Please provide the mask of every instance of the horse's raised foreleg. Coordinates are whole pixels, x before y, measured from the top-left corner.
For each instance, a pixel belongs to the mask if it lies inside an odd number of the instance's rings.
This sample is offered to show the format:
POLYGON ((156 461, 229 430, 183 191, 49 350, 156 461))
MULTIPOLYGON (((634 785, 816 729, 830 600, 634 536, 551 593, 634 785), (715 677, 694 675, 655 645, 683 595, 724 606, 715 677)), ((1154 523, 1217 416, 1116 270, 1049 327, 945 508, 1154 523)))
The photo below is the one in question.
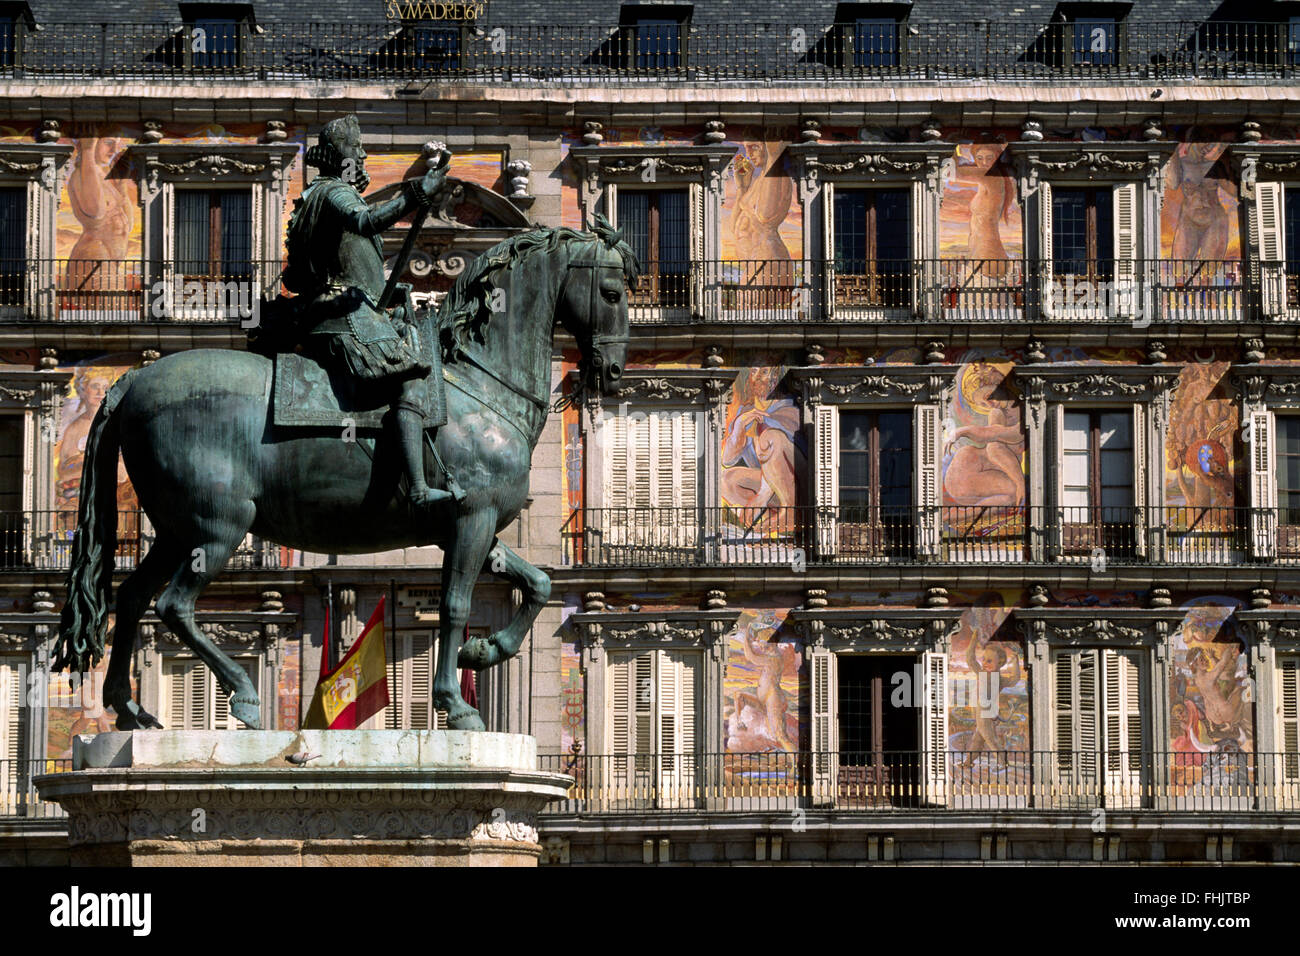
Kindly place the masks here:
POLYGON ((183 552, 174 542, 160 538, 145 554, 136 570, 124 580, 118 590, 115 611, 115 624, 111 639, 111 649, 103 696, 105 704, 116 712, 116 729, 123 730, 162 728, 161 723, 141 707, 131 694, 130 667, 138 624, 153 597, 178 565, 183 552))
POLYGON ((489 510, 475 510, 460 514, 457 520, 454 535, 445 545, 446 556, 443 567, 440 607, 438 659, 433 692, 434 706, 447 712, 448 728, 458 730, 484 730, 485 726, 478 712, 462 699, 456 668, 461 641, 470 615, 472 595, 479 571, 483 566, 495 535, 496 515, 489 510))
POLYGON ((156 603, 157 613, 170 630, 204 662, 216 677, 221 688, 229 692, 230 713, 252 729, 261 729, 260 699, 246 671, 225 654, 196 624, 195 612, 198 596, 223 569, 252 522, 252 503, 247 503, 248 519, 245 523, 226 520, 208 522, 203 535, 206 542, 182 554, 182 563, 156 603))
POLYGON ((488 571, 520 588, 523 598, 521 606, 505 628, 484 638, 478 637, 469 639, 460 650, 457 661, 460 667, 481 670, 500 663, 517 654, 527 633, 538 615, 549 599, 551 588, 550 578, 543 572, 523 559, 501 542, 496 541, 486 559, 483 570, 488 571))

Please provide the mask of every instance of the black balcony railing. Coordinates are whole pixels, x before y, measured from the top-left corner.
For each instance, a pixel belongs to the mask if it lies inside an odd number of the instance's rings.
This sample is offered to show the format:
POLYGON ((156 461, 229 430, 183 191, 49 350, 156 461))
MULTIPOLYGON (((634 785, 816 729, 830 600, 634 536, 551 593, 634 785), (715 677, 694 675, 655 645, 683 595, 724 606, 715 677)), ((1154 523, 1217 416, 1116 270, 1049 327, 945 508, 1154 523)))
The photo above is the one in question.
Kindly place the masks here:
MULTIPOLYGON (((0 512, 0 571, 66 570, 70 564, 77 514, 71 510, 0 512)), ((147 517, 138 509, 118 512, 117 543, 115 565, 118 570, 134 569, 151 546, 155 536, 147 517)), ((302 552, 291 552, 249 535, 232 556, 227 567, 238 570, 284 568, 302 561, 302 552)))
POLYGON ((180 262, 161 264, 129 260, 32 259, 28 260, 0 260, 0 317, 9 321, 38 321, 75 323, 206 322, 234 322, 248 324, 256 320, 263 301, 281 292, 282 263, 278 260, 230 263, 217 272, 208 267, 180 262))
POLYGON ((20 760, 0 758, 0 818, 63 818, 67 815, 59 804, 43 801, 39 797, 33 782, 36 776, 71 771, 73 760, 66 758, 56 758, 20 760))
POLYGON ((859 812, 898 810, 974 811, 999 810, 1069 811, 1096 807, 1176 811, 1300 811, 1300 756, 1295 753, 1105 751, 956 751, 796 752, 539 756, 540 769, 570 774, 575 781, 566 798, 548 805, 545 814, 617 814, 708 811, 753 813, 813 809, 859 812))
POLYGON ((1089 564, 1096 567, 1165 564, 1201 566, 1234 566, 1262 560, 1300 561, 1300 524, 1288 524, 1295 516, 1286 510, 1173 506, 1161 508, 1121 508, 946 505, 935 507, 833 507, 803 506, 760 508, 609 508, 576 510, 561 528, 565 563, 572 566, 671 567, 738 565, 985 563, 1089 564))
POLYGON ((352 80, 435 77, 442 81, 521 82, 800 80, 808 82, 981 79, 1096 82, 1130 79, 1280 79, 1292 77, 1300 63, 1300 31, 1289 22, 1137 21, 1116 24, 1102 50, 1080 48, 1073 24, 1047 24, 1028 21, 909 21, 905 31, 820 22, 761 23, 739 17, 730 22, 667 24, 651 29, 616 25, 564 24, 532 26, 488 18, 465 26, 449 23, 300 23, 271 21, 236 25, 219 34, 197 33, 198 24, 43 24, 36 32, 19 23, 11 36, 0 38, 0 69, 12 75, 61 79, 105 77, 278 80, 308 78, 352 80))

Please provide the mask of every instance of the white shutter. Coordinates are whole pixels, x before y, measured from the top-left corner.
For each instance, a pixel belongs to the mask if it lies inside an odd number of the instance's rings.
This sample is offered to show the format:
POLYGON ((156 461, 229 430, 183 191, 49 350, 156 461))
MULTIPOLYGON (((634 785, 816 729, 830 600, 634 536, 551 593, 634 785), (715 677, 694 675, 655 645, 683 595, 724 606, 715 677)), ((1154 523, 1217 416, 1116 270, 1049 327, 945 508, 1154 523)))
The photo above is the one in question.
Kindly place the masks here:
POLYGON ((822 558, 833 556, 837 549, 837 522, 839 502, 838 476, 839 464, 839 434, 838 409, 836 405, 820 404, 815 407, 815 493, 818 551, 822 558))
POLYGON ((834 787, 838 745, 834 700, 836 684, 837 656, 823 648, 815 648, 812 653, 810 672, 810 743, 812 751, 812 801, 814 806, 831 805, 835 795, 834 787))
POLYGON ((928 187, 922 180, 916 180, 911 185, 908 219, 912 224, 910 245, 911 297, 912 314, 923 317, 927 308, 934 308, 925 300, 924 291, 933 286, 925 279, 929 271, 928 249, 926 245, 926 236, 922 233, 920 211, 928 208, 928 187))
POLYGON ((1248 450, 1250 465, 1251 552, 1253 558, 1268 558, 1276 555, 1276 477, 1274 471, 1275 422, 1273 412, 1267 409, 1250 412, 1251 439, 1248 450))
POLYGON ((1067 804, 1092 801, 1097 790, 1097 756, 1099 707, 1097 699, 1099 662, 1096 650, 1059 651, 1054 662, 1055 695, 1054 738, 1058 783, 1067 804))
POLYGON ((1106 775, 1106 801, 1108 806, 1136 807, 1141 805, 1142 793, 1143 748, 1140 657, 1134 652, 1121 652, 1106 648, 1102 654, 1104 679, 1106 775))
POLYGON ((1280 724, 1278 736, 1278 747, 1282 754, 1282 780, 1293 785, 1300 781, 1300 658, 1279 656, 1276 661, 1279 679, 1278 695, 1280 724))
POLYGON ((1137 275, 1138 255, 1138 185, 1134 183, 1113 186, 1114 251, 1115 257, 1114 279, 1115 285, 1114 308, 1118 317, 1134 317, 1137 313, 1138 279, 1137 275))
POLYGON ((1148 543, 1150 529, 1160 522, 1160 516, 1151 513, 1148 507, 1148 448, 1146 428, 1146 406, 1139 403, 1132 407, 1132 449, 1134 474, 1133 517, 1135 552, 1138 557, 1147 557, 1149 549, 1148 543))
POLYGON ((396 642, 397 663, 390 665, 389 677, 395 684, 390 689, 390 705, 385 709, 384 726, 388 729, 446 729, 446 712, 434 709, 432 701, 432 685, 436 659, 437 641, 430 632, 414 632, 398 635, 396 642))
POLYGON ((1040 273, 1040 299, 1042 315, 1047 318, 1054 317, 1062 307, 1054 297, 1053 278, 1053 214, 1051 185, 1043 181, 1038 188, 1039 263, 1040 273))
POLYGON ((913 442, 916 465, 914 472, 913 503, 916 510, 915 541, 916 555, 926 557, 939 557, 942 530, 939 494, 940 483, 941 435, 940 407, 934 404, 917 405, 913 418, 913 442))
POLYGON ((15 812, 20 802, 19 785, 23 769, 20 763, 23 757, 21 715, 23 694, 22 677, 23 669, 18 660, 0 660, 0 813, 15 812))
POLYGON ((654 654, 658 665, 657 686, 657 748, 660 764, 660 806, 688 806, 693 804, 698 745, 696 712, 697 688, 700 672, 698 652, 682 651, 661 651, 654 654))
POLYGON ((820 196, 823 232, 822 239, 822 251, 824 284, 823 293, 824 311, 827 318, 833 318, 836 310, 835 221, 834 183, 827 181, 822 184, 820 196))
POLYGON ((1283 184, 1278 182, 1256 182, 1255 187, 1255 224, 1258 234, 1258 247, 1261 272, 1261 292, 1264 316, 1275 316, 1284 312, 1286 307, 1285 238, 1283 223, 1284 209, 1283 184))
POLYGON ((705 279, 707 250, 705 246, 706 190, 702 183, 689 183, 688 194, 688 226, 690 267, 691 310, 693 315, 719 315, 721 302, 716 289, 706 290, 705 279), (711 295, 712 301, 708 300, 705 295, 711 295))
POLYGON ((210 724, 213 713, 215 678, 209 680, 205 665, 196 659, 168 660, 164 666, 164 687, 167 706, 167 717, 162 722, 166 728, 179 730, 183 729, 200 730, 213 729, 210 724))
POLYGON ((925 799, 929 805, 942 805, 947 803, 947 776, 949 755, 947 695, 947 654, 939 652, 924 652, 923 665, 928 685, 924 694, 923 723, 925 739, 925 757, 923 764, 925 799))

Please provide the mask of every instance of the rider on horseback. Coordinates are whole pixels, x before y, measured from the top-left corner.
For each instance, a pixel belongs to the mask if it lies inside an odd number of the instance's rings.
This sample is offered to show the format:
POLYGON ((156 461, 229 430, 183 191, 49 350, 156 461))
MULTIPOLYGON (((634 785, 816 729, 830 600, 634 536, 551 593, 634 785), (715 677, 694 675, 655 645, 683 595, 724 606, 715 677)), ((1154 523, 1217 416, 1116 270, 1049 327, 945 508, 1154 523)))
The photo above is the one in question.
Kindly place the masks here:
MULTIPOLYGON (((311 324, 296 331, 304 352, 328 367, 344 373, 357 385, 373 385, 395 398, 391 414, 413 505, 427 507, 464 494, 448 473, 446 491, 429 487, 424 476, 423 441, 427 415, 425 381, 432 372, 441 378, 439 350, 435 342, 422 349, 407 286, 398 286, 402 294, 396 306, 380 309, 385 283, 382 232, 417 209, 430 207, 444 188, 450 156, 445 150, 424 178, 404 181, 400 195, 373 208, 360 195, 369 182, 357 117, 348 116, 329 122, 321 131, 317 145, 307 150, 306 163, 321 170, 296 203, 287 229, 288 264, 282 281, 300 300, 296 313, 311 324)), ((445 410, 436 407, 427 424, 432 428, 445 423, 445 410)))

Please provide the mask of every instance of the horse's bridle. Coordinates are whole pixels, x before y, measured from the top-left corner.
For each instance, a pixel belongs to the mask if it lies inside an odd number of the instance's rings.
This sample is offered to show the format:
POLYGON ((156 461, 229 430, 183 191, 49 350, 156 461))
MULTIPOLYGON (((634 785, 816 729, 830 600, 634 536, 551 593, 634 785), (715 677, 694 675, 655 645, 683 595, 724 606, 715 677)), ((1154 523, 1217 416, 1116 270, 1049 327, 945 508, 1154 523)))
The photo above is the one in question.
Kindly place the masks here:
MULTIPOLYGON (((600 293, 596 269, 619 267, 601 259, 599 253, 602 246, 609 248, 601 238, 591 241, 590 251, 569 261, 565 289, 575 275, 575 270, 582 270, 588 279, 589 316, 596 316, 600 307, 600 293)), ((598 373, 604 367, 605 359, 601 347, 611 345, 628 345, 629 335, 618 335, 592 330, 588 336, 589 354, 580 361, 580 386, 585 385, 587 371, 593 370, 598 373)))

